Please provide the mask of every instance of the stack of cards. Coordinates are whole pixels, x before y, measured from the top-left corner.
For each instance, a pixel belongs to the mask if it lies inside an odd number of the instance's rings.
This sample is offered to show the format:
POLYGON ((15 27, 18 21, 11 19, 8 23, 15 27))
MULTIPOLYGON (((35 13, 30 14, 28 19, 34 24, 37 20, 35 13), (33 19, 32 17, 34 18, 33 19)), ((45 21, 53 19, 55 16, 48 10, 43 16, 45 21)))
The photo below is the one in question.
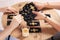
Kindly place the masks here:
POLYGON ((23 16, 25 21, 26 21, 28 26, 40 26, 39 23, 39 21, 36 21, 36 23, 34 18, 37 16, 31 12, 34 11, 39 11, 35 6, 32 1, 31 3, 27 3, 20 12, 19 10, 19 13, 23 16), (31 21, 34 20, 34 22, 31 21))

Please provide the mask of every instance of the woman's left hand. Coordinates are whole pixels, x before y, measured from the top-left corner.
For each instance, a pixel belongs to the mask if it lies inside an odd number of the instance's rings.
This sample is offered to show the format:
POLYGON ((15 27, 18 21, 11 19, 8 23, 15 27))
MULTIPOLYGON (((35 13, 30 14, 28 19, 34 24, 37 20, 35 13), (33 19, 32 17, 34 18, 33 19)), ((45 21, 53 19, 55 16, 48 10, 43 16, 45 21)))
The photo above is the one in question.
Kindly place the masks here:
POLYGON ((5 8, 1 8, 1 12, 6 12, 13 13, 11 12, 16 13, 18 12, 15 8, 9 7, 3 7, 5 8))
POLYGON ((35 19, 41 20, 39 19, 44 19, 46 16, 42 13, 34 11, 31 11, 38 16, 35 17, 35 19))

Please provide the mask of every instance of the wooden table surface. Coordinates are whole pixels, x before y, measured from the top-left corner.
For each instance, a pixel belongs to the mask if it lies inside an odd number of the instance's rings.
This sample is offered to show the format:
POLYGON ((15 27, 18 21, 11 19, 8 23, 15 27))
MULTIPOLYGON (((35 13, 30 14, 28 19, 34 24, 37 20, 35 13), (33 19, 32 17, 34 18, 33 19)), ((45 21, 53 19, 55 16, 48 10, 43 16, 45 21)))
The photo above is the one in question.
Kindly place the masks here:
MULTIPOLYGON (((49 38, 55 34, 56 34, 57 31, 50 25, 49 24, 44 22, 44 20, 40 20, 40 25, 42 32, 40 33, 30 33, 28 37, 24 38, 21 34, 21 32, 19 28, 19 27, 14 30, 11 34, 12 36, 22 40, 45 40, 49 38)), ((50 14, 52 19, 56 20, 53 22, 57 21, 59 24, 60 20, 59 18, 60 18, 55 10, 56 9, 45 9, 47 10, 42 10, 44 14, 50 14)), ((12 6, 13 7, 19 11, 19 8, 21 11, 22 7, 28 2, 21 2, 23 3, 18 3, 12 6)), ((8 14, 4 14, 2 18, 2 22, 5 29, 7 26, 7 18, 8 14)))

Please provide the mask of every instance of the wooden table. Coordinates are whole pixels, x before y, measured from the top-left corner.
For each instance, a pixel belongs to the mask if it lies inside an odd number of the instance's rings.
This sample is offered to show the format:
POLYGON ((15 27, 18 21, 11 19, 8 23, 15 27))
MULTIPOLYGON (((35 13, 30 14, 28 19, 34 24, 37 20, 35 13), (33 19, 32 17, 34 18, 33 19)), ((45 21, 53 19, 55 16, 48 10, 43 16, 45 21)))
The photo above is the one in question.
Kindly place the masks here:
MULTIPOLYGON (((45 40, 49 38, 55 34, 56 34, 57 31, 50 25, 47 23, 46 24, 44 20, 40 20, 40 26, 42 30, 42 32, 40 33, 29 33, 31 34, 27 37, 26 38, 22 37, 21 32, 19 28, 19 27, 14 30, 11 34, 12 36, 18 38, 22 40, 45 40)), ((55 10, 56 9, 45 9, 47 10, 42 10, 44 14, 50 14, 52 19, 53 19, 59 23, 60 21, 60 19, 58 18, 60 18, 55 10)), ((19 8, 21 11, 22 7, 28 2, 21 2, 23 3, 18 3, 12 6, 13 7, 18 10, 16 11, 19 11, 19 8)), ((5 29, 7 26, 7 18, 8 14, 5 13, 4 15, 3 13, 2 22, 5 29)))

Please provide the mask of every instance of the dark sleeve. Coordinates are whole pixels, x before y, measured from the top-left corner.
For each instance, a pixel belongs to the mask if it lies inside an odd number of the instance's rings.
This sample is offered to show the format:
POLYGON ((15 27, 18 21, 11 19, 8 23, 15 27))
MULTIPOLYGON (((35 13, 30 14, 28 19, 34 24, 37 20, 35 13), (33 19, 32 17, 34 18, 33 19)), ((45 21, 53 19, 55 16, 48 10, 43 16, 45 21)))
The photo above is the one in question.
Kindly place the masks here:
POLYGON ((60 40, 60 32, 59 32, 52 37, 56 40, 60 40))
MULTIPOLYGON (((17 40, 17 38, 13 38, 15 37, 10 36, 10 40, 17 40)), ((8 40, 8 37, 6 37, 5 40, 8 40)), ((0 30, 1 33, 3 31, 1 30, 0 30)))
POLYGON ((55 35, 48 39, 46 40, 60 40, 60 32, 56 33, 55 35))

